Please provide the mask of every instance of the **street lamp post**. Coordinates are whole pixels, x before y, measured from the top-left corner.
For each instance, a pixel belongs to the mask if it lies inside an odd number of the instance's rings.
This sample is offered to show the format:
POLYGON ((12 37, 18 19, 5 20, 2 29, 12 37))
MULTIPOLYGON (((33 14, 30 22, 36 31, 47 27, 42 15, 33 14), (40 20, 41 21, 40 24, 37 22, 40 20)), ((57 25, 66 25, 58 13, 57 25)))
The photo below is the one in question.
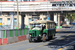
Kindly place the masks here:
POLYGON ((19 30, 19 13, 18 4, 18 0, 17 1, 17 27, 19 30))

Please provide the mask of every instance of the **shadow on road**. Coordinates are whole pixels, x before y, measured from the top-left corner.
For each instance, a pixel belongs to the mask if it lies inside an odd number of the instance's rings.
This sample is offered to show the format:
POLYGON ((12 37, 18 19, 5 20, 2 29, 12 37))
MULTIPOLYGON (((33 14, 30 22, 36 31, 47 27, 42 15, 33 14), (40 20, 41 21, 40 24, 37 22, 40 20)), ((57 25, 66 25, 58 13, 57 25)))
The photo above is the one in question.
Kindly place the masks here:
MULTIPOLYGON (((74 41, 75 41, 75 35, 72 35, 68 36, 62 36, 60 37, 64 39, 58 39, 54 40, 54 39, 49 41, 51 42, 44 46, 48 46, 50 48, 54 49, 59 47, 63 48, 61 47, 67 44, 70 44, 68 45, 67 46, 71 47, 69 45, 71 45, 71 46, 73 45, 68 43, 70 43, 74 41)), ((75 43, 73 46, 74 48, 70 49, 69 48, 66 50, 75 50, 75 43)))
MULTIPOLYGON (((32 43, 41 43, 43 41, 41 40, 37 40, 35 41, 30 42, 32 43)), ((51 40, 58 38, 56 37, 51 40)), ((44 42, 46 42, 50 41, 48 40, 46 41, 44 42)))
POLYGON ((57 31, 59 32, 55 32, 58 33, 75 33, 75 31, 57 31))

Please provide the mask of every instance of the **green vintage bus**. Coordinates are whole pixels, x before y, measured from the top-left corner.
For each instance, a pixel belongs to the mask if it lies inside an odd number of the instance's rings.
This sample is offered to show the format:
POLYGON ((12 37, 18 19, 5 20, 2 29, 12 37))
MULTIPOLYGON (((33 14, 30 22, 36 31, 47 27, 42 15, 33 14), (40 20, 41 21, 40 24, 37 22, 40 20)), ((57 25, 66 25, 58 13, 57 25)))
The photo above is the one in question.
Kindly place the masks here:
POLYGON ((54 21, 46 20, 40 20, 36 21, 31 21, 30 23, 30 27, 31 27, 29 31, 29 34, 28 39, 29 37, 29 42, 31 42, 37 40, 42 40, 44 42, 47 40, 49 40, 53 38, 54 38, 56 32, 55 23, 54 21))

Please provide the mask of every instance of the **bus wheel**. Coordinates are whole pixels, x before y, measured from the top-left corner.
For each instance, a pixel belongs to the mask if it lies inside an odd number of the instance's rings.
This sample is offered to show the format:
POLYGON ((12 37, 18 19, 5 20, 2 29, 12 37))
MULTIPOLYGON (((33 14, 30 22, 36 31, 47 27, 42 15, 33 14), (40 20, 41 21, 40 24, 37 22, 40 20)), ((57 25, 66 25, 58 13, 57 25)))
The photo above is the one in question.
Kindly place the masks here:
POLYGON ((48 40, 51 40, 52 38, 52 36, 50 36, 49 35, 48 40))
POLYGON ((43 34, 42 41, 45 42, 46 40, 46 36, 47 35, 43 34))
POLYGON ((30 38, 30 34, 28 37, 29 39, 30 44, 32 41, 31 36, 30 38))
POLYGON ((52 40, 54 37, 54 33, 52 36, 52 40))

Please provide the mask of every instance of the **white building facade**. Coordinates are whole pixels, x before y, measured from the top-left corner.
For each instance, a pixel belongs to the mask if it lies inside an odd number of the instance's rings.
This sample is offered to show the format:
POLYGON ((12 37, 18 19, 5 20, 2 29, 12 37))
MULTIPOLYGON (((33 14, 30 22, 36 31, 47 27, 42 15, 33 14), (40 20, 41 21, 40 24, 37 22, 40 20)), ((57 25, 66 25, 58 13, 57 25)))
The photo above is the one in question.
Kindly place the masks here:
MULTIPOLYGON (((63 19, 59 20, 58 21, 58 15, 57 11, 61 11, 61 13, 64 11, 75 10, 75 3, 74 3, 71 1, 69 1, 65 0, 67 1, 62 0, 64 1, 58 0, 60 1, 56 0, 47 0, 49 1, 45 0, 40 0, 42 1, 38 0, 19 0, 18 4, 19 12, 19 27, 21 27, 21 19, 22 21, 20 13, 21 15, 22 13, 25 14, 25 18, 24 16, 25 20, 24 24, 27 26, 29 26, 29 22, 33 20, 34 18, 35 21, 40 19, 45 20, 52 20, 56 22, 57 24, 58 22, 59 21, 59 22, 63 19), (51 13, 54 12, 55 11, 55 13, 51 13), (32 15, 35 14, 37 15, 32 15)), ((17 27, 17 4, 16 0, 0 0, 0 23, 2 23, 2 25, 11 25, 11 20, 12 22, 11 18, 14 18, 13 21, 14 19, 13 24, 14 22, 14 27, 17 27)), ((63 18, 66 16, 64 15, 65 16, 61 17, 59 18, 63 18)))

